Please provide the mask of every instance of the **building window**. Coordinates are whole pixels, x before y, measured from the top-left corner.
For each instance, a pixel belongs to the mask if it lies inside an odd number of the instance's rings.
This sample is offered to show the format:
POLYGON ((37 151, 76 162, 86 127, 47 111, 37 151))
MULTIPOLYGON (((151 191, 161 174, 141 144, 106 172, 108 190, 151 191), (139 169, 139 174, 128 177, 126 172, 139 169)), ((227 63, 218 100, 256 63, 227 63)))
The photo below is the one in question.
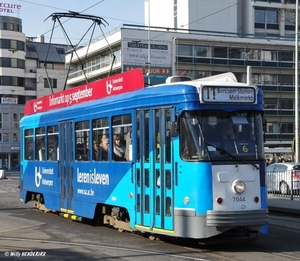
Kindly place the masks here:
POLYGON ((268 122, 267 125, 267 133, 273 134, 276 133, 282 133, 289 134, 294 132, 294 124, 292 123, 273 122, 272 122, 268 122))
POLYGON ((58 54, 60 54, 64 55, 65 53, 65 49, 61 48, 56 48, 58 54))
POLYGON ((294 28, 295 23, 295 13, 293 12, 286 11, 285 14, 285 25, 288 25, 293 26, 294 29, 295 27, 294 28))
POLYGON ((11 47, 10 40, 8 39, 1 39, 0 42, 0 48, 5 49, 10 49, 11 47))
POLYGON ((2 142, 9 142, 9 133, 3 133, 2 136, 2 142))
POLYGON ((0 67, 17 68, 24 69, 25 67, 25 61, 23 60, 18 59, 14 58, 2 58, 4 57, 0 58, 0 67))
POLYGON ((294 85, 294 75, 278 75, 279 78, 278 81, 280 84, 281 85, 294 85))
POLYGON ((27 51, 32 52, 37 52, 35 46, 31 45, 27 45, 27 51))
POLYGON ((246 52, 246 58, 249 60, 261 60, 261 50, 259 49, 248 49, 246 52))
POLYGON ((202 46, 196 45, 195 48, 195 56, 202 57, 211 57, 211 55, 210 46, 202 46))
POLYGON ((288 61, 293 62, 294 58, 293 60, 293 53, 294 55, 293 51, 280 51, 279 54, 279 61, 288 61))
POLYGON ((278 109, 279 105, 278 104, 278 100, 275 98, 265 98, 265 109, 278 109))
POLYGON ((271 74, 264 74, 263 77, 263 84, 268 85, 277 85, 278 83, 278 79, 277 75, 273 74, 275 75, 271 74))
POLYGON ((177 46, 178 50, 177 51, 178 55, 189 56, 193 56, 193 49, 191 45, 184 45, 180 44, 177 46))
POLYGON ((230 54, 230 58, 235 59, 244 59, 245 53, 245 49, 243 48, 230 48, 229 50, 230 54))
POLYGON ((213 50, 213 56, 217 58, 228 58, 228 54, 227 49, 228 51, 227 47, 214 47, 213 50))
POLYGON ((274 50, 263 50, 261 51, 262 59, 265 61, 278 61, 278 52, 274 50))
POLYGON ((270 10, 272 9, 267 10, 263 9, 256 9, 255 12, 255 28, 270 29, 279 29, 278 16, 278 12, 275 10, 270 10))
POLYGON ((18 77, 2 76, 0 76, 0 85, 10 85, 24 87, 24 78, 18 77))
POLYGON ((255 84, 261 84, 262 83, 261 76, 260 74, 252 74, 252 83, 255 84))
POLYGON ((13 133, 13 142, 18 142, 19 141, 19 137, 18 139, 19 136, 19 133, 13 133))
POLYGON ((51 85, 52 88, 57 88, 57 79, 49 78, 51 79, 44 78, 44 88, 50 88, 50 86, 51 85), (50 83, 50 85, 48 84, 50 83))
POLYGON ((15 113, 13 113, 13 128, 15 129, 19 129, 19 123, 20 119, 19 118, 19 114, 15 113))

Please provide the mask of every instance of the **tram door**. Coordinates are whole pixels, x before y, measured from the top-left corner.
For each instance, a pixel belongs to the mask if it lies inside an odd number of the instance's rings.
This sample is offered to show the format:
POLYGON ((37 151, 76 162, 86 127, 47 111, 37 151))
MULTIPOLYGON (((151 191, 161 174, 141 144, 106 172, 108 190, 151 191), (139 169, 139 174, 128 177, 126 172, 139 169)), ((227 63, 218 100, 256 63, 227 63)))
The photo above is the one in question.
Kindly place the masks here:
POLYGON ((173 230, 174 197, 173 199, 174 182, 172 164, 172 157, 171 142, 169 130, 171 110, 170 108, 156 108, 158 109, 141 110, 137 111, 136 120, 136 168, 135 172, 136 190, 136 220, 137 226, 141 226, 151 230, 173 230))
POLYGON ((67 210, 69 213, 73 208, 72 204, 73 194, 73 175, 72 152, 74 151, 73 133, 72 121, 60 122, 59 139, 59 165, 60 187, 60 207, 65 211, 67 210))

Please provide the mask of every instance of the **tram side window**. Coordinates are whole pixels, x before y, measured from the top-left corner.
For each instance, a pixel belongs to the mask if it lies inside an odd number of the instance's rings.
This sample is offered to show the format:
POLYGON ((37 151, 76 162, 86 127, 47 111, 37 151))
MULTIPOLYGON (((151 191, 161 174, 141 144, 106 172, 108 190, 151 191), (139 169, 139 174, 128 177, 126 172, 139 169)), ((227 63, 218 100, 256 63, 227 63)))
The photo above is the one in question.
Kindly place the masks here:
POLYGON ((109 157, 109 146, 106 145, 109 145, 109 131, 108 118, 100 118, 98 119, 94 119, 92 122, 93 129, 92 136, 92 141, 93 145, 92 150, 92 160, 97 161, 108 161, 109 157))
POLYGON ((36 154, 36 160, 37 160, 41 161, 46 160, 46 156, 45 141, 45 129, 44 127, 40 127, 35 129, 35 133, 36 139, 35 138, 36 154))
POLYGON ((90 159, 90 150, 89 146, 90 136, 90 130, 89 121, 83 121, 79 122, 76 122, 75 126, 76 136, 76 140, 75 138, 76 144, 76 159, 80 161, 89 161, 90 159))
POLYGON ((47 129, 47 137, 48 137, 47 141, 48 141, 47 147, 48 151, 48 160, 52 161, 56 161, 58 158, 58 127, 57 125, 55 126, 49 126, 47 129))
POLYGON ((113 160, 116 161, 123 161, 130 160, 131 158, 130 154, 131 148, 131 136, 132 124, 131 115, 128 114, 124 115, 115 116, 112 118, 113 144, 113 160))
POLYGON ((29 130, 25 130, 25 137, 24 141, 25 153, 25 159, 28 160, 33 160, 34 158, 34 141, 33 137, 34 137, 33 133, 33 129, 27 129, 29 130))

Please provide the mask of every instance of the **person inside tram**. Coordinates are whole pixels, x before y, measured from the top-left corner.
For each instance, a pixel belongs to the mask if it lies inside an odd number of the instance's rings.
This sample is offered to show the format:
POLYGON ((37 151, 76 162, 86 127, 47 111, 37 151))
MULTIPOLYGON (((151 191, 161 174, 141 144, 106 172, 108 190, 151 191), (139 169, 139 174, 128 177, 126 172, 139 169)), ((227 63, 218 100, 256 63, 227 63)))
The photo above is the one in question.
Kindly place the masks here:
POLYGON ((125 137, 126 142, 125 155, 126 160, 129 161, 131 160, 130 152, 130 148, 132 145, 132 127, 129 127, 128 133, 126 135, 126 139, 125 137))
POLYGON ((40 162, 41 160, 45 160, 45 148, 44 141, 42 141, 40 145, 39 153, 38 154, 40 162))
POLYGON ((109 141, 110 140, 107 139, 103 140, 102 145, 103 146, 100 146, 99 160, 102 161, 108 161, 109 159, 109 141))
POLYGON ((103 134, 101 140, 100 147, 102 147, 105 140, 109 139, 108 135, 107 134, 103 134))
POLYGON ((93 144, 93 156, 92 154, 93 160, 97 161, 99 158, 99 151, 100 153, 99 149, 100 150, 98 142, 95 140, 93 144))
POLYGON ((218 123, 216 128, 217 128, 219 135, 217 136, 221 138, 221 140, 234 140, 235 138, 235 136, 233 126, 232 124, 225 120, 223 121, 218 123))
POLYGON ((125 161, 125 152, 126 148, 125 147, 122 143, 121 140, 121 136, 119 134, 115 134, 113 140, 114 138, 113 151, 113 160, 116 161, 125 161))

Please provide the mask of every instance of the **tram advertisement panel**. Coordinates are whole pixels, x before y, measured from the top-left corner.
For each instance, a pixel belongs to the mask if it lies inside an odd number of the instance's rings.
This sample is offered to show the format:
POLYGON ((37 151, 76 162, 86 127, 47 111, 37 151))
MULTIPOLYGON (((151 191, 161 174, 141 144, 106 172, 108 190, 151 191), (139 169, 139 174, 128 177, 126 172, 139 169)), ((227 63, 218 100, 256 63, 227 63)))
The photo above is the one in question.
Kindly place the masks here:
POLYGON ((25 106, 24 113, 26 115, 64 107, 88 101, 111 96, 137 90, 144 88, 144 80, 141 69, 135 69, 130 71, 126 72, 93 82, 49 95, 27 102, 25 106))

